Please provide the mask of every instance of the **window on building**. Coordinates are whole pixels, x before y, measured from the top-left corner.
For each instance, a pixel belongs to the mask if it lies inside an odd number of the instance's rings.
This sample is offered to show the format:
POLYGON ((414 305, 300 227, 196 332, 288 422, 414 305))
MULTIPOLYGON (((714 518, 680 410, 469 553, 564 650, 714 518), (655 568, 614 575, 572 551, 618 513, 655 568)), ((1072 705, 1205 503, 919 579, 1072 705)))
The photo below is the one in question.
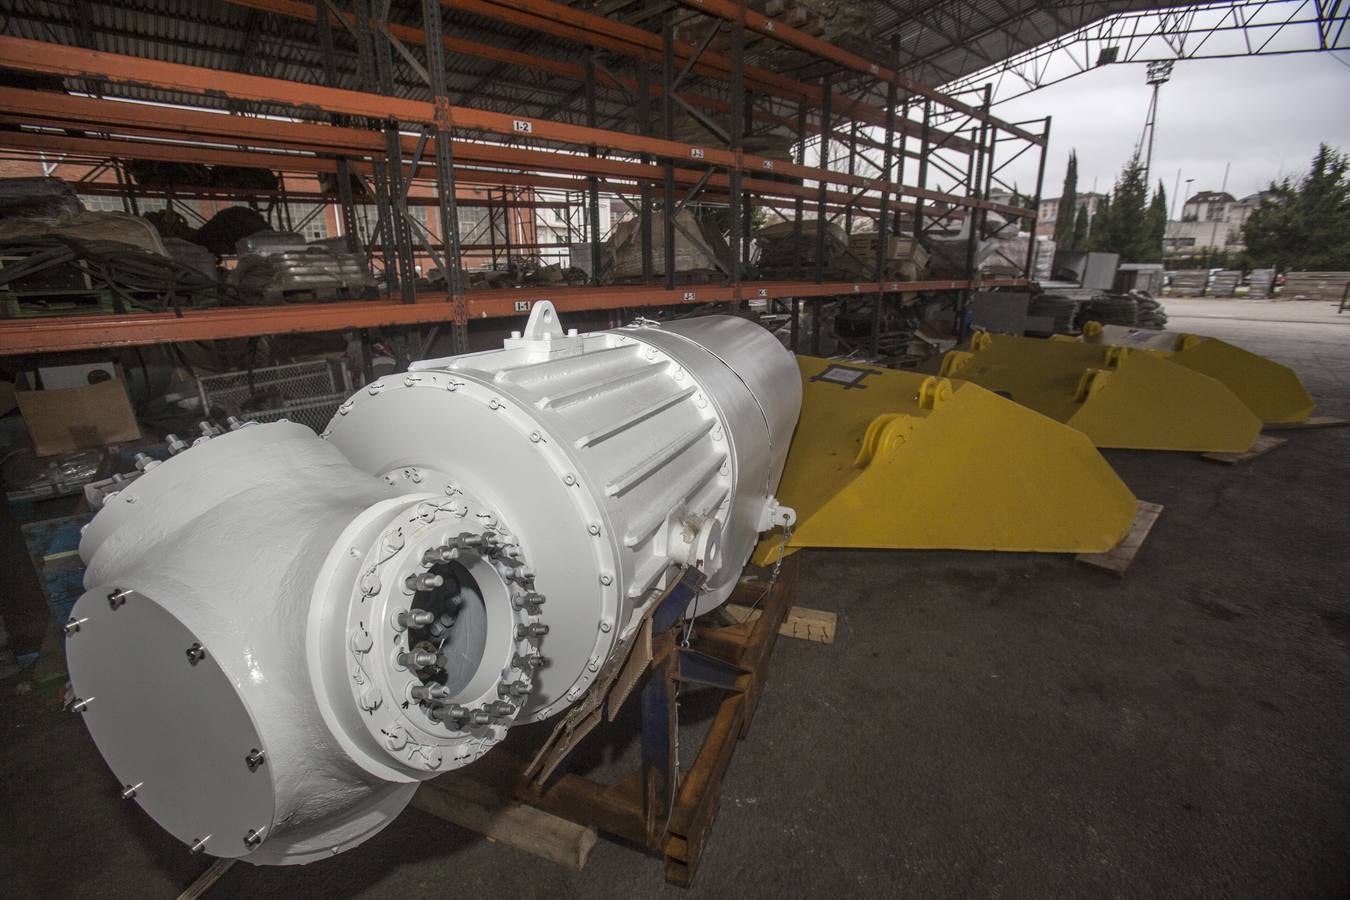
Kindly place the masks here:
POLYGON ((1225 204, 1221 202, 1211 202, 1208 206, 1206 217, 1206 221, 1212 222, 1225 220, 1225 204))
POLYGON ((288 208, 289 217, 293 228, 308 241, 321 240, 330 237, 327 220, 327 205, 310 203, 289 203, 288 208))

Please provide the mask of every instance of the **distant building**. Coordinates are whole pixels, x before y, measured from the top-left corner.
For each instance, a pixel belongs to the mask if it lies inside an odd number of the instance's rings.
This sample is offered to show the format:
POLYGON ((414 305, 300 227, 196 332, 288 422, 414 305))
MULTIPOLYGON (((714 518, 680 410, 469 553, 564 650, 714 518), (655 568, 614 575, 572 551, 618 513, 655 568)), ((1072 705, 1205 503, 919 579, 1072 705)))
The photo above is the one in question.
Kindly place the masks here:
POLYGON ((1259 205, 1262 196, 1259 192, 1237 200, 1225 191, 1199 191, 1182 205, 1181 220, 1168 223, 1164 240, 1164 249, 1167 256, 1181 256, 1212 251, 1240 251, 1245 249, 1242 232, 1246 221, 1259 205))
MULTIPOLYGON (((1060 210, 1060 202, 1062 198, 1042 199, 1038 208, 1037 235, 1043 237, 1048 237, 1054 234, 1060 210)), ((1101 203, 1107 196, 1103 194, 1089 192, 1077 195, 1077 208, 1086 208, 1089 224, 1094 217, 1101 203)), ((1076 218, 1077 212, 1072 213, 1076 218)))

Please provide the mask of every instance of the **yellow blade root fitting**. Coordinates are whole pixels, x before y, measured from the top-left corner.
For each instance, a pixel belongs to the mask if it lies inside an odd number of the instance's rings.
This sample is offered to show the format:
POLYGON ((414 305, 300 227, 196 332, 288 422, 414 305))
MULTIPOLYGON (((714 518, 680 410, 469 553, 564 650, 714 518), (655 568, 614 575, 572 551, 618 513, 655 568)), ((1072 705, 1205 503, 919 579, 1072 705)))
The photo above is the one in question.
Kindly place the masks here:
POLYGON ((1263 422, 1222 382, 1154 351, 1073 341, 1052 341, 978 333, 967 351, 950 351, 943 360, 942 375, 973 382, 1084 433, 1097 447, 1210 452, 1241 452, 1249 449, 1259 434, 1263 422))
POLYGON ((1172 361, 1223 383, 1263 422, 1267 424, 1301 422, 1314 410, 1314 402, 1296 373, 1290 368, 1221 340, 1201 335, 1151 331, 1089 322, 1084 327, 1084 342, 1152 350, 1163 354, 1172 361))
MULTIPOLYGON (((1069 428, 969 383, 799 356, 804 396, 801 416, 777 496, 796 510, 798 519, 787 552, 804 547, 915 549, 953 549, 1072 553, 1108 551, 1127 533, 1136 511, 1138 501, 1087 439, 1069 428)), ((780 534, 768 535, 754 557, 759 564, 772 563, 782 543, 780 534)))

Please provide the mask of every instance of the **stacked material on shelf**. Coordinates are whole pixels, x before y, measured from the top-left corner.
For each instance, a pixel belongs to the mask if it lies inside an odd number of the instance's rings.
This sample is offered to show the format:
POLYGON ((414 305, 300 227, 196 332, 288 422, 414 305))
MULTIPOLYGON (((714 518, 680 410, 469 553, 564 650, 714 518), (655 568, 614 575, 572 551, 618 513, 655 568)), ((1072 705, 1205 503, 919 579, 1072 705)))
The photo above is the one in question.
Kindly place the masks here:
POLYGON ((978 270, 985 275, 1011 277, 1021 275, 1025 268, 1029 247, 1029 235, 1021 232, 1010 236, 998 236, 982 241, 978 258, 978 270))
POLYGON ((1211 276, 1209 287, 1209 295, 1215 297, 1231 297, 1235 295, 1236 289, 1241 282, 1242 274, 1240 270, 1223 270, 1211 276))
POLYGON ((1270 297, 1275 271, 1272 267, 1263 269, 1254 269, 1249 273, 1248 280, 1249 289, 1248 294, 1248 299, 1264 299, 1270 297))
POLYGON ((1138 308, 1135 299, 1130 295, 1101 292, 1095 294, 1079 307, 1077 324, 1080 331, 1087 321, 1127 326, 1135 326, 1138 308))
POLYGON ((878 248, 884 244, 882 280, 915 281, 925 280, 927 273, 928 253, 914 238, 895 235, 882 236, 873 230, 850 235, 847 247, 843 253, 831 260, 832 266, 858 277, 870 280, 875 277, 878 248))
MULTIPOLYGON (((813 277, 816 262, 817 242, 817 220, 810 219, 802 221, 800 240, 796 236, 795 222, 782 222, 765 227, 756 232, 755 239, 760 249, 759 268, 761 275, 771 278, 813 277)), ((839 225, 826 221, 824 231, 824 264, 827 272, 834 272, 842 262, 841 258, 850 245, 848 235, 839 225)))
POLYGON ((43 221, 53 224, 82 212, 84 208, 74 191, 63 179, 52 177, 0 178, 0 219, 18 218, 43 221))
POLYGON ((1197 297, 1204 296, 1208 282, 1208 271, 1203 269, 1176 271, 1173 275, 1170 290, 1171 297, 1197 297))
POLYGON ((302 235, 286 232, 257 232, 239 241, 235 247, 240 261, 229 277, 245 304, 268 305, 290 301, 320 301, 357 298, 364 295, 376 285, 361 255, 350 253, 340 239, 307 243, 302 235))
POLYGON ((1325 271, 1323 272, 1290 272, 1286 274, 1286 282, 1280 293, 1283 299, 1316 300, 1339 302, 1350 283, 1350 272, 1340 271, 1325 271))
MULTIPOLYGON (((717 261, 729 256, 726 242, 712 225, 700 221, 689 208, 685 208, 675 214, 674 243, 675 272, 679 276, 712 278, 722 274, 717 261)), ((612 235, 601 248, 601 270, 603 279, 612 282, 640 279, 643 275, 641 229, 638 218, 630 218, 615 226, 612 235)), ((655 276, 666 272, 664 216, 654 215, 651 222, 652 270, 655 276)))

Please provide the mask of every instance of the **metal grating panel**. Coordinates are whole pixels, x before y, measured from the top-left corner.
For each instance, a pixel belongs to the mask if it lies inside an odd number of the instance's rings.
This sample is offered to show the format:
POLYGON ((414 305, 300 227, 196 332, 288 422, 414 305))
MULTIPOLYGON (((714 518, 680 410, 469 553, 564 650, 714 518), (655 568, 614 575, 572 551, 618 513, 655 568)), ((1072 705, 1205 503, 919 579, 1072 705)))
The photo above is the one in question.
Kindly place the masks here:
POLYGON ((205 376, 198 379, 198 389, 203 408, 211 418, 219 421, 228 416, 235 416, 245 421, 270 422, 285 419, 305 425, 320 433, 336 412, 337 407, 353 392, 350 378, 342 359, 322 359, 299 363, 205 376))

